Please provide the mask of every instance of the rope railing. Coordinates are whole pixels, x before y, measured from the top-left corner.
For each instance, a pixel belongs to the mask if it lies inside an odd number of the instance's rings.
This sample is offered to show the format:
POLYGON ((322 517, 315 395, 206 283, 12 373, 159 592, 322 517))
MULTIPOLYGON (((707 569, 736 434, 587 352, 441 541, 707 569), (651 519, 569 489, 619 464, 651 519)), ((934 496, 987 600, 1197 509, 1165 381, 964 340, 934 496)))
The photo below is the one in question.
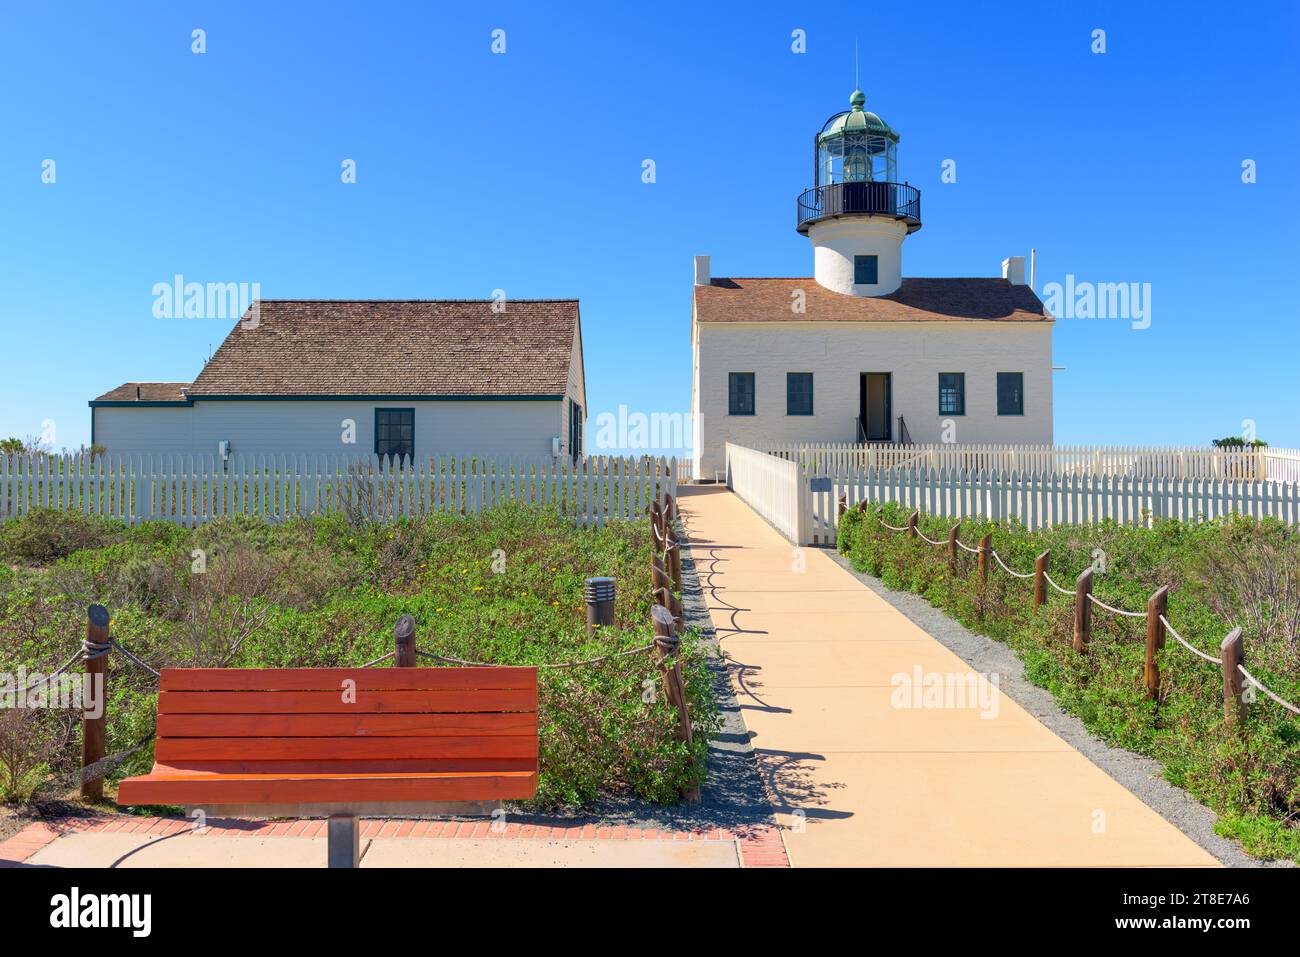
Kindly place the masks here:
MULTIPOLYGON (((1057 592, 1076 598, 1076 610, 1085 600, 1090 604, 1122 617, 1152 620, 1153 608, 1142 611, 1132 611, 1108 603, 1091 593, 1091 576, 1084 575, 1075 589, 1066 588, 1055 581, 1044 567, 1032 573, 1022 573, 1011 568, 994 548, 970 547, 956 537, 957 530, 955 525, 952 532, 952 542, 965 552, 972 554, 988 554, 1004 572, 1019 580, 1037 579, 1040 574, 1044 582, 1057 592)), ((1180 645, 1207 662, 1225 669, 1225 685, 1229 684, 1227 676, 1239 674, 1249 684, 1288 711, 1300 716, 1300 707, 1282 698, 1252 675, 1240 661, 1227 663, 1198 649, 1179 634, 1164 613, 1154 615, 1163 628, 1180 645)), ((894 526, 884 521, 883 509, 877 508, 876 517, 879 524, 890 531, 913 533, 928 544, 943 547, 947 542, 931 539, 916 527, 915 512, 908 526, 894 526)), ((1148 628, 1148 687, 1154 697, 1158 692, 1158 668, 1154 667, 1152 642, 1157 638, 1152 626, 1148 628)), ((1076 637, 1074 645, 1077 650, 1086 650, 1086 633, 1081 640, 1078 633, 1080 613, 1076 611, 1076 637)), ((1240 632, 1238 628, 1227 640, 1237 639, 1237 654, 1240 655, 1240 632)), ((1166 590, 1162 589, 1152 600, 1156 600, 1166 590)), ((1036 590, 1035 611, 1039 602, 1036 590)), ((981 575, 985 571, 981 561, 981 575)))
POLYGON ((1073 596, 1075 594, 1075 590, 1065 588, 1058 584, 1048 573, 1044 572, 1043 576, 1046 582, 1054 589, 1060 593, 1073 596))
POLYGON ((1161 615, 1159 619, 1161 623, 1172 637, 1181 645, 1199 657, 1212 664, 1222 666, 1222 659, 1216 658, 1200 650, 1185 640, 1175 629, 1165 616, 1161 615))
POLYGON ((624 651, 582 660, 567 662, 512 665, 490 662, 471 661, 449 656, 445 656, 423 651, 417 651, 418 655, 423 658, 461 666, 476 667, 535 667, 541 669, 563 669, 581 667, 646 653, 655 649, 656 644, 652 642, 646 645, 624 651))
POLYGON ((1113 613, 1126 617, 1139 618, 1147 618, 1148 614, 1146 611, 1136 612, 1126 610, 1108 604, 1089 592, 1087 597, 1093 604, 1113 613))

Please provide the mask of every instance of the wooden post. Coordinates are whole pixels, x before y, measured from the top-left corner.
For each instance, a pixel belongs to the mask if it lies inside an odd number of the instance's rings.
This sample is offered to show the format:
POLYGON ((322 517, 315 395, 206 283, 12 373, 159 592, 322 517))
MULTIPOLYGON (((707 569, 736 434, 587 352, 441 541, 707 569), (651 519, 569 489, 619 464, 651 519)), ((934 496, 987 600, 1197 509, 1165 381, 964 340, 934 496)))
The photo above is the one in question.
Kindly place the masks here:
POLYGON ((1165 627, 1161 619, 1167 612, 1169 586, 1163 586, 1150 596, 1147 606, 1147 629, 1144 666, 1144 684, 1149 697, 1154 700, 1158 699, 1160 684, 1160 674, 1156 655, 1158 650, 1164 647, 1165 639, 1165 627))
POLYGON ((1224 684, 1224 708, 1226 724, 1231 728, 1242 727, 1246 718, 1246 704, 1243 697, 1245 685, 1245 679, 1237 666, 1244 664, 1244 652, 1241 628, 1234 628, 1225 638, 1220 646, 1224 684))
POLYGON ((947 545, 947 556, 948 570, 949 574, 955 574, 957 564, 958 538, 960 527, 960 521, 951 527, 949 531, 947 545))
POLYGON ((663 528, 663 515, 661 507, 657 499, 651 503, 651 512, 652 532, 655 550, 658 551, 662 549, 664 535, 663 528))
POLYGON ((394 628, 395 646, 394 667, 410 668, 417 667, 417 652, 415 638, 415 619, 410 615, 401 615, 394 628))
POLYGON ((979 544, 978 567, 979 576, 982 583, 986 583, 988 576, 988 564, 991 547, 992 534, 990 533, 982 537, 979 544))
POLYGON ((909 537, 915 539, 918 535, 917 523, 919 518, 919 510, 912 513, 908 520, 908 533, 909 537))
POLYGON ((1090 635, 1091 617, 1091 603, 1089 599, 1092 589, 1093 568, 1090 566, 1079 575, 1076 581, 1073 648, 1077 653, 1086 653, 1090 635))
POLYGON ((654 601, 664 606, 676 620, 680 620, 682 616, 682 609, 676 598, 667 569, 662 565, 657 557, 652 557, 652 587, 654 601))
MULTIPOLYGON (((98 717, 91 717, 83 710, 82 725, 82 769, 89 767, 105 758, 106 728, 108 647, 111 642, 108 611, 103 605, 91 604, 87 612, 87 650, 94 654, 93 646, 99 646, 103 653, 85 659, 85 679, 89 686, 91 700, 98 703, 98 717)), ((103 799, 103 776, 81 781, 81 795, 84 799, 98 801, 103 799)), ((83 691, 83 702, 87 698, 83 691)))
MULTIPOLYGON (((665 615, 654 615, 656 656, 662 670, 665 695, 669 704, 676 708, 678 716, 677 737, 688 745, 693 744, 693 730, 691 726, 688 701, 679 657, 680 640, 676 635, 674 622, 665 615)), ((699 787, 688 787, 683 795, 689 803, 700 801, 699 787)))
POLYGON ((1046 578, 1050 557, 1050 550, 1046 550, 1037 557, 1035 563, 1033 593, 1033 610, 1035 614, 1040 606, 1046 602, 1046 578))
POLYGON ((674 525, 669 525, 666 532, 665 551, 666 570, 669 576, 674 592, 680 593, 682 589, 680 545, 674 525))

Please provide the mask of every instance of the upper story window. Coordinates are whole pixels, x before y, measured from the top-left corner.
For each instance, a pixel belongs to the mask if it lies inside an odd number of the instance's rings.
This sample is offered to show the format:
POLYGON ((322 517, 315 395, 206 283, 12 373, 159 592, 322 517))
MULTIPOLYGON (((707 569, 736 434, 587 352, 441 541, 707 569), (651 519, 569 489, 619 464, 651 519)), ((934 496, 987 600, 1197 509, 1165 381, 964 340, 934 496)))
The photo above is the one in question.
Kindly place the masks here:
POLYGON ((729 415, 755 415, 755 375, 751 372, 743 373, 729 373, 729 415))
POLYGON ((854 284, 878 284, 878 255, 854 255, 854 284))
POLYGON ((414 408, 376 408, 375 413, 375 454, 381 458, 388 457, 398 460, 414 457, 414 408))
POLYGON ((939 396, 938 409, 940 415, 964 415, 965 411, 964 394, 964 373, 939 373, 939 396))
POLYGON ((793 373, 787 373, 787 415, 813 415, 813 373, 793 373))
POLYGON ((1017 372, 998 372, 997 377, 997 415, 1024 415, 1023 373, 1017 372))

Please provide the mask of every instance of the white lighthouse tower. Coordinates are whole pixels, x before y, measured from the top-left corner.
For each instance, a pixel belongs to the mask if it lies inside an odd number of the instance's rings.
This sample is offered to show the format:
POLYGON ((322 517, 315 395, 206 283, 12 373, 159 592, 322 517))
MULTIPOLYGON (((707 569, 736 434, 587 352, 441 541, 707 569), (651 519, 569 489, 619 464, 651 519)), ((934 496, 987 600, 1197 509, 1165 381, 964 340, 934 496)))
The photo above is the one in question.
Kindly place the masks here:
POLYGON ((877 115, 864 109, 866 96, 859 90, 851 94, 851 109, 832 116, 814 137, 814 185, 799 196, 797 230, 810 238, 814 248, 814 273, 817 283, 838 293, 866 297, 887 295, 897 290, 902 280, 901 255, 904 238, 921 227, 919 189, 897 181, 896 151, 900 136, 877 115))

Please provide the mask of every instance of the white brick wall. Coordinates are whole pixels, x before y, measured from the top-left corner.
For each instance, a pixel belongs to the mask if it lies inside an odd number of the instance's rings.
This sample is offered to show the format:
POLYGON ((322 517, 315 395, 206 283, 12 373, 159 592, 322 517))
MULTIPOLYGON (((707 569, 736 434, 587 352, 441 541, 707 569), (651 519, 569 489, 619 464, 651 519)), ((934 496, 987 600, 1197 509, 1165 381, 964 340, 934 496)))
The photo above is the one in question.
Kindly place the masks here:
POLYGON ((754 447, 763 442, 850 442, 855 440, 855 419, 859 413, 859 380, 862 372, 892 372, 892 416, 903 416, 914 442, 942 442, 942 420, 952 418, 957 443, 1052 443, 1051 323, 1026 323, 962 321, 911 323, 820 323, 814 322, 696 323, 695 409, 700 440, 696 448, 696 477, 710 478, 723 467, 726 441, 754 447), (814 416, 786 416, 786 372, 814 372, 814 416), (754 416, 728 416, 728 373, 755 372, 756 411, 754 416), (1024 374, 1024 416, 996 415, 996 372, 1024 374), (938 412, 938 373, 965 372, 965 416, 941 416, 938 412))

